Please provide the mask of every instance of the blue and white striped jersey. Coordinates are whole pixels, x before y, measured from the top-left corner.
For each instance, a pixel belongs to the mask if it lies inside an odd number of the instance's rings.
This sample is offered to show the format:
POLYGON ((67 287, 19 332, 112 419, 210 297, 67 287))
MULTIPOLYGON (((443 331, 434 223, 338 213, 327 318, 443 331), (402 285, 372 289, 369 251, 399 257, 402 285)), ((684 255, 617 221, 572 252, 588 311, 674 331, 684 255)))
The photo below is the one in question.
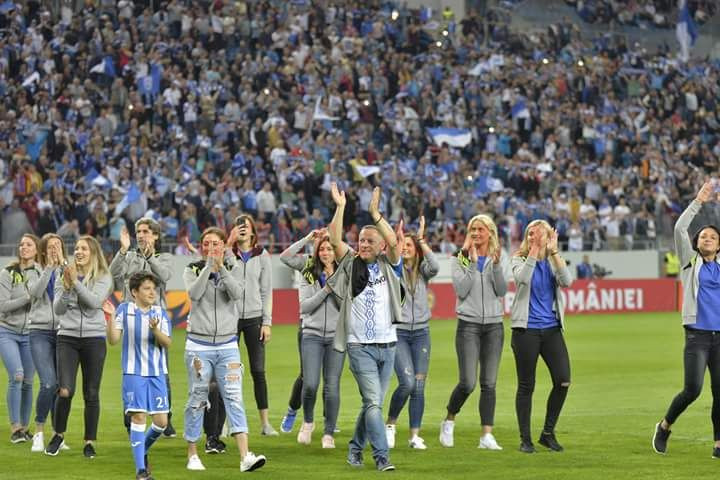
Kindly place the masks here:
POLYGON ((147 376, 160 376, 168 373, 167 362, 167 351, 155 342, 155 337, 149 326, 149 320, 151 316, 160 316, 160 330, 170 337, 171 333, 170 320, 165 310, 159 306, 152 306, 147 312, 143 312, 134 302, 125 302, 116 307, 115 328, 123 331, 122 346, 122 368, 124 374, 147 376))

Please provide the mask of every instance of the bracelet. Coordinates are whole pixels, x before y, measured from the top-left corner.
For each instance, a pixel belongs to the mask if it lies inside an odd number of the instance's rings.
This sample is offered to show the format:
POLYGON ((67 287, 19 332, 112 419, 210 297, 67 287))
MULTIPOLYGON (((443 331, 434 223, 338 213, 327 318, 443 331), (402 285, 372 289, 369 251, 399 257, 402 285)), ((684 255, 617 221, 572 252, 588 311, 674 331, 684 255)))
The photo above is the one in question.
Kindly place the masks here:
POLYGON ((418 243, 426 243, 425 239, 423 238, 425 237, 422 237, 418 239, 418 243))
POLYGON ((374 221, 374 225, 378 225, 383 219, 383 217, 381 214, 379 218, 377 219, 379 220, 374 221))
POLYGON ((553 256, 558 254, 560 252, 557 250, 553 252, 550 252, 550 256, 553 256))

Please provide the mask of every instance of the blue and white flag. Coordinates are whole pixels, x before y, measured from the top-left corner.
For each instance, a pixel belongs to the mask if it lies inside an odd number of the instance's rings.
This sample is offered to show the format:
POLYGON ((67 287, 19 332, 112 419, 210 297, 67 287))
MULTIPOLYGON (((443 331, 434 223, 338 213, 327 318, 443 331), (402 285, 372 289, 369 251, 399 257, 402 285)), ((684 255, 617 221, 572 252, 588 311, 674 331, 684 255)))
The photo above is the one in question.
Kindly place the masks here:
POLYGON ((136 81, 138 90, 141 95, 148 95, 155 96, 159 93, 160 87, 160 83, 162 76, 162 67, 157 64, 151 64, 149 75, 138 77, 136 81))
POLYGON ((519 98, 517 102, 512 106, 511 110, 511 114, 513 118, 530 118, 530 113, 527 107, 526 102, 524 98, 519 98))
POLYGON ((489 176, 478 176, 475 180, 475 190, 474 192, 476 197, 483 197, 489 193, 503 191, 504 185, 502 181, 496 178, 489 176))
POLYGON ((678 5, 679 12, 678 17, 678 22, 676 26, 676 36, 680 45, 680 53, 679 57, 681 61, 686 62, 690 59, 690 47, 694 46, 699 33, 688 8, 687 0, 679 0, 678 5))
POLYGON ((116 72, 114 62, 112 56, 107 55, 96 65, 90 69, 90 73, 94 73, 103 74, 110 77, 116 77, 116 72))
POLYGON ((447 144, 452 147, 463 148, 471 143, 472 139, 471 131, 468 129, 450 128, 444 127, 439 127, 437 128, 428 128, 427 130, 433 141, 436 145, 441 146, 447 144))
POLYGON ((115 209, 115 215, 118 216, 129 206, 139 201, 141 197, 141 193, 135 183, 131 183, 129 187, 127 192, 123 198, 118 204, 115 209))

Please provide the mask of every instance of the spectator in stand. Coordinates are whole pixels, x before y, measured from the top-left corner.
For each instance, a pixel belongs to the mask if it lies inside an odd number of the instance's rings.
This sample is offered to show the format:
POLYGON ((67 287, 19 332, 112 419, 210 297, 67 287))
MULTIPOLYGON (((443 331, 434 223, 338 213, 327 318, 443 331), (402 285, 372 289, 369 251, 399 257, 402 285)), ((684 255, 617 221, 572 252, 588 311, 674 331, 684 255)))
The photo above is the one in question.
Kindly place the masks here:
POLYGON ((576 267, 576 279, 589 279, 593 278, 593 270, 589 260, 589 255, 583 255, 582 262, 578 263, 576 267))

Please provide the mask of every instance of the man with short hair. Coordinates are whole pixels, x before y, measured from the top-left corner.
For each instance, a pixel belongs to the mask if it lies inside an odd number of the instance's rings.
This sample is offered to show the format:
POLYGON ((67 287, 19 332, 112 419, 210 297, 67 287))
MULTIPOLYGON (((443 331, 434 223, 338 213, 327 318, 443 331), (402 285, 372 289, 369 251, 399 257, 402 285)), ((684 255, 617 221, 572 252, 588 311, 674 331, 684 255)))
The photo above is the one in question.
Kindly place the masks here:
POLYGON ((335 182, 331 186, 331 193, 336 206, 335 214, 329 228, 329 237, 339 263, 336 274, 328 279, 328 285, 341 302, 340 318, 337 326, 334 349, 342 352, 347 348, 351 371, 356 379, 362 398, 362 406, 350 444, 347 460, 352 467, 360 467, 363 463, 362 451, 369 439, 377 469, 381 471, 388 471, 396 469, 389 461, 389 453, 382 411, 383 401, 394 366, 395 348, 397 339, 395 324, 400 322, 403 292, 400 280, 402 273, 402 264, 398 242, 395 233, 379 211, 380 187, 374 188, 368 210, 374 224, 363 227, 359 235, 359 248, 357 253, 341 240, 343 217, 346 201, 344 191, 339 191, 335 182))
MULTIPOLYGON (((159 223, 151 218, 144 217, 135 222, 135 230, 137 245, 136 250, 130 250, 131 244, 131 238, 127 229, 123 227, 120 237, 121 248, 112 260, 109 268, 114 282, 115 290, 121 291, 123 295, 122 301, 132 301, 129 286, 129 280, 136 272, 151 272, 156 278, 156 304, 167 310, 166 295, 166 285, 172 274, 172 258, 171 254, 158 252, 162 231, 159 223)), ((171 422, 172 414, 171 410, 168 414, 168 424, 163 434, 167 437, 176 437, 176 432, 171 422)), ((171 391, 169 377, 166 373, 168 396, 171 402, 171 391)), ((125 416, 125 427, 130 429, 130 416, 125 416)))

